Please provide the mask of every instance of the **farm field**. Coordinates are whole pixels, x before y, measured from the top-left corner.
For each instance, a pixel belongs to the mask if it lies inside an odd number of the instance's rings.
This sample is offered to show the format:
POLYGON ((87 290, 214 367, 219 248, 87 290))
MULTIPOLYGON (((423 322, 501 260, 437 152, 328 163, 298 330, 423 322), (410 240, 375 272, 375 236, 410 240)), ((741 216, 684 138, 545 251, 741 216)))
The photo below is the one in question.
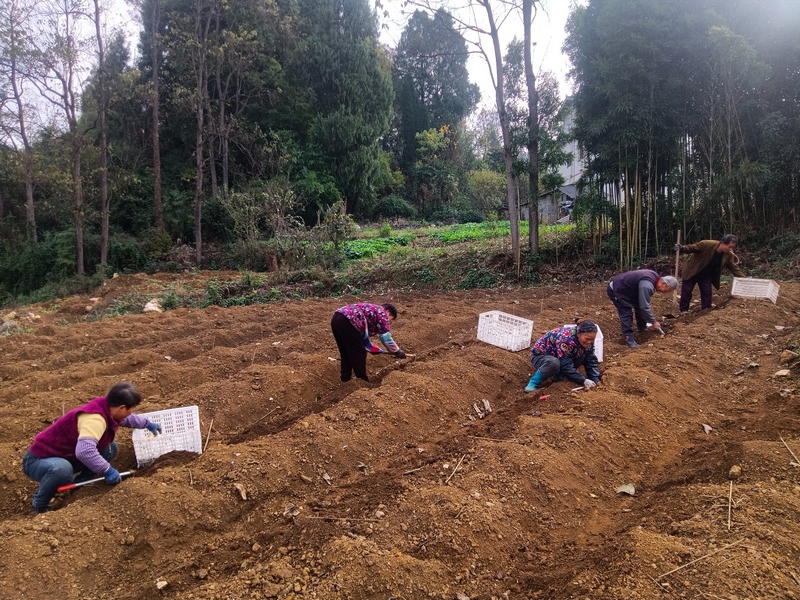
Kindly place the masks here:
MULTIPOLYGON (((16 310, 21 331, 0 338, 0 531, 0 598, 85 600, 182 599, 501 599, 800 598, 800 389, 797 364, 800 341, 800 282, 782 282, 778 302, 730 298, 727 285, 714 295, 715 309, 666 320, 666 335, 642 334, 637 351, 626 348, 604 285, 349 296, 225 308, 187 309, 87 321, 86 315, 131 292, 174 278, 174 284, 203 286, 203 275, 123 276, 109 281, 94 294, 16 310), (137 413, 198 405, 205 452, 167 454, 112 488, 100 483, 62 495, 53 512, 32 516, 29 502, 37 486, 21 472, 21 459, 35 434, 67 410, 100 395, 121 379, 135 383, 145 398, 137 413), (554 383, 533 398, 522 391, 531 373, 527 350, 513 353, 476 340, 479 313, 498 310, 534 320, 534 338, 581 315, 596 321, 604 333, 603 383, 593 392, 573 392, 570 381, 554 383), (400 361, 385 355, 367 357, 371 382, 338 383, 338 354, 328 323, 335 308, 354 301, 394 302, 400 312, 392 335, 411 357, 400 361), (486 399, 493 411, 480 418, 475 409, 486 399), (632 483, 634 496, 615 490, 632 483)), ((137 469, 129 430, 120 429, 117 469, 137 469)), ((656 316, 672 312, 672 295, 653 296, 656 316)))

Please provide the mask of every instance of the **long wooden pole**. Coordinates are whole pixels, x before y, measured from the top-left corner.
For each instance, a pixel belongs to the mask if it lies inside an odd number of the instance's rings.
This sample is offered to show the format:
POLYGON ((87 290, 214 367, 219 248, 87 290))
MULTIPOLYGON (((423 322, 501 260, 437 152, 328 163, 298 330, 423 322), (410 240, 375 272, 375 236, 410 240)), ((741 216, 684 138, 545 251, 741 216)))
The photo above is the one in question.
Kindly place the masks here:
MULTIPOLYGON (((680 258, 680 248, 677 248, 675 252, 675 264, 674 275, 677 280, 678 277, 679 266, 680 258)), ((673 310, 677 315, 678 311, 678 303, 677 299, 678 291, 677 286, 673 293, 673 310)), ((681 235, 681 231, 679 228, 677 231, 677 238, 676 245, 680 246, 681 235)))

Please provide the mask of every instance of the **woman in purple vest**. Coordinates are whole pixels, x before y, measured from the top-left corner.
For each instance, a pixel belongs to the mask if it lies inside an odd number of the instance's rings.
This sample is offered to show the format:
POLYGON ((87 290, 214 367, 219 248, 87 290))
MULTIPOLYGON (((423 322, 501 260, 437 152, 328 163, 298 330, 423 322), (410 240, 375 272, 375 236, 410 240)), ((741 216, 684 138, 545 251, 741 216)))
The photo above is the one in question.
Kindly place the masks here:
POLYGON ((116 456, 118 448, 114 438, 119 426, 149 430, 154 436, 161 432, 161 426, 144 417, 133 414, 133 410, 141 401, 141 394, 130 382, 120 382, 113 386, 106 396, 95 398, 88 403, 73 409, 54 421, 48 428, 36 435, 34 440, 23 460, 23 472, 31 479, 39 482, 39 488, 33 497, 32 508, 35 513, 47 512, 51 501, 59 487, 76 481, 87 480, 94 474, 102 475, 108 484, 120 483, 120 473, 108 463, 116 456))

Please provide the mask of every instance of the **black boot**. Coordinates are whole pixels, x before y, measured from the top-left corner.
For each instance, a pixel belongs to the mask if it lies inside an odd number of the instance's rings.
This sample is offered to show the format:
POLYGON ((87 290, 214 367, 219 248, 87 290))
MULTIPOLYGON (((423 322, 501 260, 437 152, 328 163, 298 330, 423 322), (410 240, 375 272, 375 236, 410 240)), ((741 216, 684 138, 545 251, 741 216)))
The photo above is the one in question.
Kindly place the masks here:
POLYGON ((625 339, 626 343, 629 348, 638 348, 639 344, 636 342, 633 334, 629 334, 624 337, 626 338, 625 339))

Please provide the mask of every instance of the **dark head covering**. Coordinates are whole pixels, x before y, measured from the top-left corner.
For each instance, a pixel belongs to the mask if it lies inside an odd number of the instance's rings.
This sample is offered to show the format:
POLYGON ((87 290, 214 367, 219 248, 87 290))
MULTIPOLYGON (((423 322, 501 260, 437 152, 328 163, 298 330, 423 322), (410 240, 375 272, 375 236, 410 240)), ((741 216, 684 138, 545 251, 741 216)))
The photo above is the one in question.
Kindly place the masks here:
POLYGON ((583 319, 576 319, 576 325, 577 323, 576 332, 577 334, 596 333, 598 329, 597 325, 593 322, 589 320, 583 319))

